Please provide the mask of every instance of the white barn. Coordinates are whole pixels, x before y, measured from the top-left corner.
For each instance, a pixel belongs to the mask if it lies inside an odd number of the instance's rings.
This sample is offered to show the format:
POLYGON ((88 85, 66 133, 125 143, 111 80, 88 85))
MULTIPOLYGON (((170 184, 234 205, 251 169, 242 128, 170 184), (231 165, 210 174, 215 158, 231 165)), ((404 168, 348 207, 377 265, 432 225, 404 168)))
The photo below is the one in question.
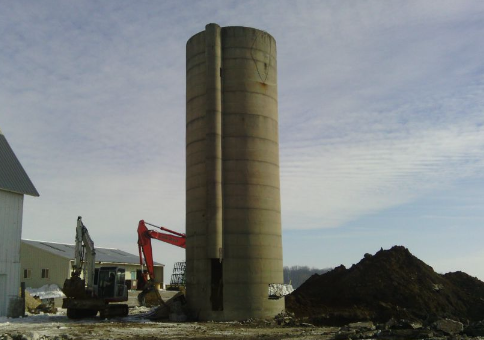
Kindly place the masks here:
POLYGON ((20 278, 20 251, 24 195, 28 195, 38 197, 39 194, 23 168, 0 129, 0 240, 0 316, 7 316, 14 317, 21 316, 23 301, 19 298, 20 278))

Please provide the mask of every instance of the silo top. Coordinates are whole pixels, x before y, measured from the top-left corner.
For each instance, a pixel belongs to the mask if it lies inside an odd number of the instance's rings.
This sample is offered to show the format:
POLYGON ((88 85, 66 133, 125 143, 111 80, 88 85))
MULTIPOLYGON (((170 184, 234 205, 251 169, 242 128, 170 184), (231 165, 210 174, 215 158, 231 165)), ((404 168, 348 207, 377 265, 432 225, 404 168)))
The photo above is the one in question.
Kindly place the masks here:
MULTIPOLYGON (((258 37, 264 37, 264 39, 270 40, 274 47, 273 52, 275 57, 276 52, 275 46, 276 42, 274 37, 265 31, 249 27, 241 26, 229 26, 221 28, 223 35, 230 36, 234 38, 241 37, 247 37, 248 35, 252 35, 258 37)), ((187 46, 195 41, 203 38, 205 31, 201 31, 190 38, 187 42, 187 46)), ((215 23, 211 23, 206 26, 213 25, 219 26, 215 23)))

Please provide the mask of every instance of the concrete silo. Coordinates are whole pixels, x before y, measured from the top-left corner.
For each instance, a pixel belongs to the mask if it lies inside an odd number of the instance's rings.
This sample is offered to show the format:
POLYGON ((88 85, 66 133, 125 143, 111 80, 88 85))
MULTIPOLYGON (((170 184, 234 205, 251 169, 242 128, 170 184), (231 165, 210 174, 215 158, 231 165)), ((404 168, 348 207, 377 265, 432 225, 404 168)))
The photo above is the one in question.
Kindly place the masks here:
POLYGON ((215 24, 208 24, 206 29, 190 38, 187 43, 186 154, 186 227, 187 237, 186 262, 187 300, 192 311, 202 320, 240 320, 250 318, 272 317, 284 309, 284 299, 274 300, 268 298, 268 284, 283 283, 279 165, 277 83, 276 44, 274 38, 266 32, 246 27, 221 27, 215 24))

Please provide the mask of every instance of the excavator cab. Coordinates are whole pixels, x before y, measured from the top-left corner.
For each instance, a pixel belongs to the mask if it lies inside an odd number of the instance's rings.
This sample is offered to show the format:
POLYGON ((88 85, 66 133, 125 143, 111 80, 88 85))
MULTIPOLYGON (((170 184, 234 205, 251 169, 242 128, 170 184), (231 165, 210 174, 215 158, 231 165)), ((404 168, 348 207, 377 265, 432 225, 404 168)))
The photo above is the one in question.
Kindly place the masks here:
POLYGON ((93 284, 95 295, 103 299, 107 302, 112 302, 127 301, 127 287, 125 283, 125 269, 116 267, 102 267, 95 270, 94 281, 94 286, 93 284))

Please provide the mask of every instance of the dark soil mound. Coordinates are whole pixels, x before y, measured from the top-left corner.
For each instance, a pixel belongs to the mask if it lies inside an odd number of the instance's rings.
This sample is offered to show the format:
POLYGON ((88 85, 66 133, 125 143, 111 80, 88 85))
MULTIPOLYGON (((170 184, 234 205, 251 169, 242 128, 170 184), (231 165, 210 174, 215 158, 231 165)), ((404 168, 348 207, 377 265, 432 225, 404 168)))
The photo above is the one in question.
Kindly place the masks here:
POLYGON ((355 321, 369 320, 384 322, 391 318, 404 319, 417 319, 429 322, 438 318, 449 318, 465 321, 475 321, 484 319, 484 283, 461 272, 442 275, 435 273, 432 268, 411 254, 405 247, 396 246, 388 250, 381 250, 373 256, 368 254, 357 264, 348 269, 342 266, 322 275, 314 275, 290 295, 286 296, 286 309, 301 317, 310 317, 313 322, 321 324, 342 324, 355 321))

